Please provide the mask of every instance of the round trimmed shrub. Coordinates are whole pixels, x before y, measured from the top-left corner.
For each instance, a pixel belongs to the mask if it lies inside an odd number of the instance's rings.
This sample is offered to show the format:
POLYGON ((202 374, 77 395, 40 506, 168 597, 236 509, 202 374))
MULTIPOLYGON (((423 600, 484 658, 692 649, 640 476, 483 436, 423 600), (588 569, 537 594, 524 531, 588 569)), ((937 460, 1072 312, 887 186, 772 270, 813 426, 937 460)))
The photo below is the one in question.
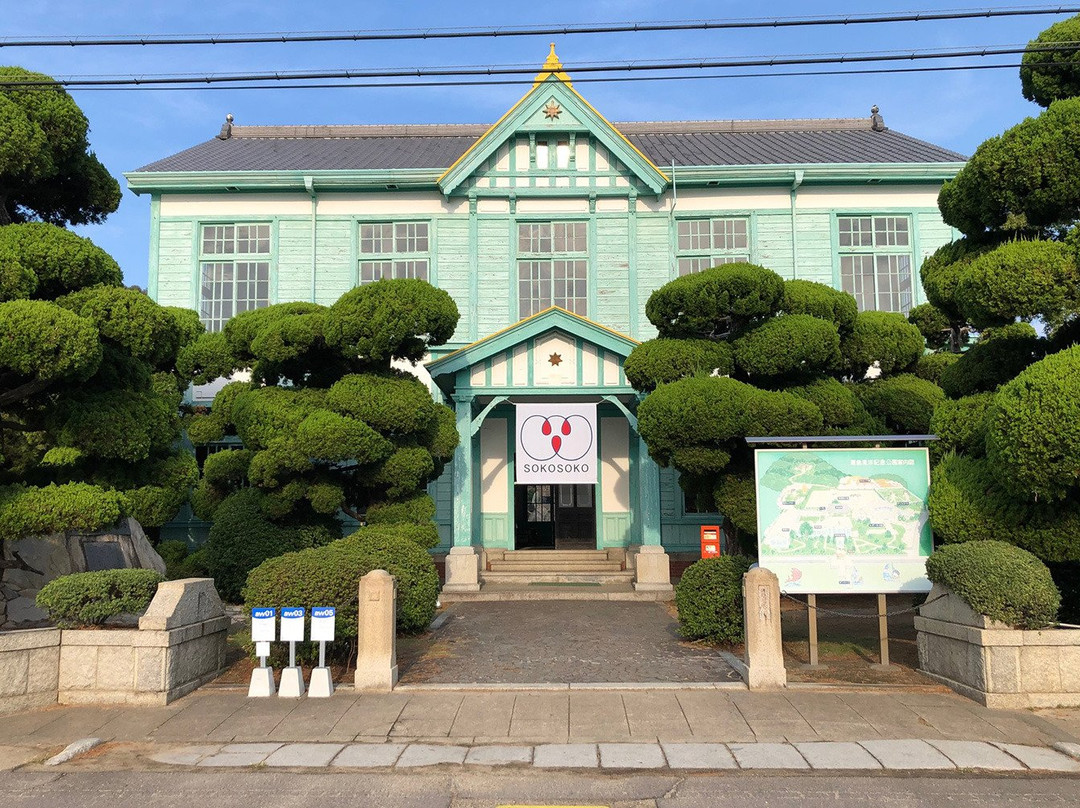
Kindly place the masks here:
POLYGON ((789 387, 786 391, 812 403, 822 412, 824 427, 843 427, 851 425, 859 414, 861 407, 855 395, 851 389, 835 379, 829 378, 822 378, 799 387, 789 387))
POLYGON ((1047 357, 1032 365, 1000 389, 990 414, 987 435, 987 454, 999 470, 1003 480, 1011 481, 1022 490, 1040 498, 1060 500, 1076 494, 1080 479, 1080 345, 1047 357))
POLYGON ((912 308, 908 314, 908 321, 917 327, 924 338, 929 348, 937 350, 944 347, 949 343, 951 334, 952 324, 948 315, 931 303, 924 303, 912 308))
POLYGON ((714 642, 735 644, 743 641, 744 628, 743 617, 742 578, 749 568, 750 560, 743 556, 721 556, 723 557, 699 560, 686 569, 675 589, 681 636, 691 639, 704 639, 714 642))
POLYGON ((1056 100, 1073 97, 1080 95, 1080 55, 1076 50, 1054 51, 1052 47, 1064 44, 1071 45, 1080 40, 1080 17, 1074 16, 1058 22, 1043 31, 1028 45, 1041 47, 1024 52, 1020 73, 1022 92, 1025 98, 1046 108, 1056 100))
POLYGON ((937 384, 945 370, 960 360, 961 355, 949 352, 937 352, 922 355, 917 361, 913 373, 918 377, 937 384))
POLYGON ((784 281, 775 272, 760 266, 747 263, 735 263, 716 267, 674 279, 652 293, 646 305, 646 315, 662 337, 720 337, 743 330, 747 326, 772 314, 779 308, 784 291, 784 281))
POLYGON ((986 415, 995 398, 993 393, 982 393, 958 399, 947 399, 937 404, 930 420, 929 431, 940 439, 930 445, 930 456, 935 461, 950 451, 977 456, 985 455, 986 427, 986 415))
POLYGON ((250 571, 267 559, 298 549, 302 546, 302 539, 295 530, 274 524, 268 518, 262 506, 264 495, 255 488, 247 488, 230 495, 214 511, 214 519, 206 546, 206 563, 222 598, 233 603, 240 601, 242 587, 250 571))
POLYGON ((945 400, 945 394, 937 385, 908 373, 856 386, 857 394, 869 413, 882 419, 889 428, 900 434, 927 434, 935 407, 945 400))
POLYGON ((734 343, 734 357, 739 369, 751 377, 774 377, 834 369, 840 365, 840 337, 836 326, 831 322, 806 314, 789 314, 772 318, 743 336, 734 343))
POLYGON ((832 322, 842 334, 850 332, 854 325, 858 312, 857 303, 851 295, 820 283, 804 280, 795 279, 784 281, 784 291, 780 310, 786 314, 804 314, 832 322))
POLYGON ((45 584, 36 596, 36 605, 47 612, 52 620, 63 627, 102 625, 107 619, 124 614, 142 615, 157 591, 157 585, 165 579, 153 569, 115 569, 78 573, 59 577, 45 584))
POLYGON ((1018 322, 985 331, 978 342, 961 355, 959 359, 941 370, 938 382, 949 397, 958 398, 976 393, 996 390, 1002 384, 1010 380, 1042 356, 1045 350, 1045 340, 1041 339, 1029 323, 1018 322))
POLYGON ((634 388, 642 392, 654 390, 657 385, 697 375, 729 375, 733 369, 732 351, 727 343, 701 339, 654 339, 639 344, 625 360, 624 367, 627 379, 634 388))
POLYGON ((438 577, 433 561, 427 552, 396 526, 382 525, 362 528, 350 536, 323 546, 290 553, 267 560, 251 572, 243 591, 245 604, 249 607, 262 606, 332 606, 337 608, 335 651, 339 657, 355 644, 357 633, 358 584, 361 577, 374 569, 384 569, 395 577, 397 585, 397 625, 399 632, 417 632, 426 628, 434 616, 438 592, 438 577))
POLYGON ((1015 628, 1040 629, 1055 621, 1061 602, 1060 594, 1046 565, 1030 553, 1005 542, 989 540, 968 542, 946 546, 932 553, 927 560, 927 575, 932 582, 948 587, 976 612, 1015 628))
POLYGON ((914 365, 925 349, 924 340, 918 328, 907 321, 901 314, 889 312, 868 311, 859 313, 852 333, 843 339, 841 349, 846 364, 856 379, 862 379, 870 367, 877 363, 884 374, 905 370, 914 365))

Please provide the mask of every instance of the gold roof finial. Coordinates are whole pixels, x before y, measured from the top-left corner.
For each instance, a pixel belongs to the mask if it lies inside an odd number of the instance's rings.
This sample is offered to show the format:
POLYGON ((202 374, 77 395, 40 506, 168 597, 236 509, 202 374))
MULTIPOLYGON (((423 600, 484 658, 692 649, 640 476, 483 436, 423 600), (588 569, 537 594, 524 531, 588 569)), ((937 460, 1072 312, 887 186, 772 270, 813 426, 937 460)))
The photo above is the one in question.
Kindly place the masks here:
POLYGON ((550 51, 543 65, 541 72, 536 75, 534 82, 534 87, 546 80, 550 76, 554 76, 569 86, 572 86, 568 74, 562 71, 562 64, 555 50, 555 42, 550 42, 550 51))

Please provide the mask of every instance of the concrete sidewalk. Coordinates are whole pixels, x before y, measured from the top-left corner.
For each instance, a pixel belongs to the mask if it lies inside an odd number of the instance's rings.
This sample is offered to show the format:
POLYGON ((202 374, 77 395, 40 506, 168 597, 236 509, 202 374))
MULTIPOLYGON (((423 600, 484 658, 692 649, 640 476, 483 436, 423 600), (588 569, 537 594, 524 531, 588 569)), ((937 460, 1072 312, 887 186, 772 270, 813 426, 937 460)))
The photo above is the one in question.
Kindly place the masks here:
POLYGON ((498 689, 403 688, 386 695, 359 695, 342 688, 331 699, 248 699, 244 690, 206 688, 167 707, 101 706, 57 707, 5 716, 0 723, 0 742, 8 768, 43 758, 79 738, 94 737, 136 749, 144 762, 177 753, 184 765, 219 765, 206 760, 242 760, 244 765, 275 765, 274 754, 299 767, 308 759, 323 760, 322 765, 381 754, 379 765, 407 765, 414 755, 443 755, 460 764, 470 755, 510 755, 531 766, 544 756, 540 749, 580 745, 596 764, 642 754, 650 766, 674 767, 678 760, 710 759, 742 767, 757 756, 788 761, 800 768, 845 759, 860 760, 871 768, 892 764, 915 741, 919 759, 935 761, 944 768, 965 767, 965 755, 1020 768, 1033 765, 1017 749, 1028 748, 1050 755, 1064 771, 1080 764, 1050 749, 1080 750, 1080 713, 1073 711, 1034 712, 989 710, 951 693, 903 691, 878 692, 790 688, 779 693, 752 693, 720 684, 676 687, 592 686, 498 689), (958 757, 948 755, 948 742, 968 742, 953 749, 958 757), (484 753, 471 750, 493 746, 503 751, 484 753))

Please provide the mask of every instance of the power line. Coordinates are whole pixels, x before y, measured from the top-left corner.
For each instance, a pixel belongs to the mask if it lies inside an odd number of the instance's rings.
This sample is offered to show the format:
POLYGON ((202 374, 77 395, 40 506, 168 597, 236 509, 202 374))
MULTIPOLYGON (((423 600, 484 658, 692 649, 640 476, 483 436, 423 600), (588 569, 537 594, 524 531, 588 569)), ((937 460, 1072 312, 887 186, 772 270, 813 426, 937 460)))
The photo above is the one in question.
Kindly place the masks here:
MULTIPOLYGON (((317 81, 339 79, 408 79, 482 77, 535 74, 537 67, 488 65, 475 67, 428 67, 361 69, 325 71, 278 71, 267 73, 190 75, 176 74, 162 74, 143 77, 105 78, 64 78, 44 80, 0 79, 0 87, 84 87, 107 86, 111 87, 178 84, 193 85, 229 84, 245 82, 317 81)), ((902 52, 873 52, 851 55, 841 54, 767 57, 727 60, 700 59, 689 61, 595 63, 562 67, 568 72, 578 73, 647 72, 683 70, 750 68, 927 60, 935 59, 978 58, 1039 52, 1054 53, 1071 53, 1080 50, 1080 42, 1064 42, 1051 45, 1035 46, 986 47, 964 50, 914 50, 902 52)))
POLYGON ((127 35, 105 38, 58 37, 54 38, 0 39, 0 47, 86 47, 269 44, 493 38, 595 34, 755 29, 818 26, 841 26, 1064 14, 1080 12, 1080 7, 1072 6, 1021 7, 902 12, 851 16, 819 16, 676 21, 634 22, 588 25, 532 26, 486 29, 465 28, 451 29, 420 29, 326 32, 231 34, 217 35, 127 35))
MULTIPOLYGON (((524 86, 533 84, 532 79, 494 79, 486 80, 385 82, 350 82, 287 84, 184 86, 153 86, 93 87, 81 88, 79 92, 182 91, 264 90, 358 89, 452 87, 524 86)), ((575 83, 601 83, 703 80, 743 78, 776 78, 924 73, 976 70, 1015 69, 1023 66, 1018 63, 932 66, 901 68, 869 68, 863 69, 675 75, 615 77, 611 76, 575 79, 575 83)), ((1039 68, 1071 68, 1075 66, 1072 62, 1040 63, 1039 68)))

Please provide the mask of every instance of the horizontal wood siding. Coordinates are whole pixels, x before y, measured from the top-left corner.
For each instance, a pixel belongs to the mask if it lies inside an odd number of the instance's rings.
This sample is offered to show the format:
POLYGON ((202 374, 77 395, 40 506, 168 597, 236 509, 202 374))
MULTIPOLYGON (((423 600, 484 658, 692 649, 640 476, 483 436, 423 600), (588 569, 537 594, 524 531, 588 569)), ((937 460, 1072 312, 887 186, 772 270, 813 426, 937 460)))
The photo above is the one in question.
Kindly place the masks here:
POLYGON ((474 307, 480 336, 484 336, 507 326, 512 322, 510 302, 511 287, 510 224, 508 219, 496 218, 481 218, 478 224, 478 243, 477 247, 478 263, 478 299, 474 307))
POLYGON ((587 316, 613 329, 626 334, 630 328, 629 299, 629 230, 627 218, 601 218, 596 221, 596 243, 593 248, 594 262, 593 276, 596 284, 596 294, 589 297, 596 300, 596 311, 589 311, 587 316))
POLYGON ((158 242, 158 271, 157 300, 160 304, 190 308, 194 306, 198 294, 192 287, 197 273, 194 241, 195 225, 194 221, 181 221, 169 220, 160 222, 158 242))
POLYGON ((441 218, 434 221, 436 252, 433 262, 437 264, 437 276, 438 286, 448 292, 458 305, 460 317, 452 342, 467 342, 471 320, 474 315, 472 303, 469 299, 469 224, 467 215, 459 218, 441 218))
POLYGON ((785 279, 794 278, 791 218, 788 212, 761 214, 756 217, 756 227, 754 235, 753 258, 757 263, 776 272, 785 279))
POLYGON ((645 315, 645 307, 651 293, 671 280, 670 220, 667 216, 650 215, 639 215, 637 219, 636 246, 636 266, 638 289, 638 332, 630 335, 636 339, 643 340, 655 337, 657 332, 645 315))
POLYGON ((311 227, 310 220, 296 219, 280 220, 277 225, 277 253, 276 257, 277 275, 277 296, 271 298, 271 303, 301 301, 311 301, 312 274, 311 253, 311 227))
POLYGON ((818 282, 829 285, 833 285, 833 262, 831 229, 832 225, 832 218, 829 213, 809 213, 801 212, 796 216, 797 260, 798 264, 794 274, 796 278, 818 282))
POLYGON ((316 302, 325 305, 331 305, 354 286, 357 276, 357 267, 353 265, 353 238, 356 224, 350 221, 333 220, 318 222, 316 237, 316 302))

